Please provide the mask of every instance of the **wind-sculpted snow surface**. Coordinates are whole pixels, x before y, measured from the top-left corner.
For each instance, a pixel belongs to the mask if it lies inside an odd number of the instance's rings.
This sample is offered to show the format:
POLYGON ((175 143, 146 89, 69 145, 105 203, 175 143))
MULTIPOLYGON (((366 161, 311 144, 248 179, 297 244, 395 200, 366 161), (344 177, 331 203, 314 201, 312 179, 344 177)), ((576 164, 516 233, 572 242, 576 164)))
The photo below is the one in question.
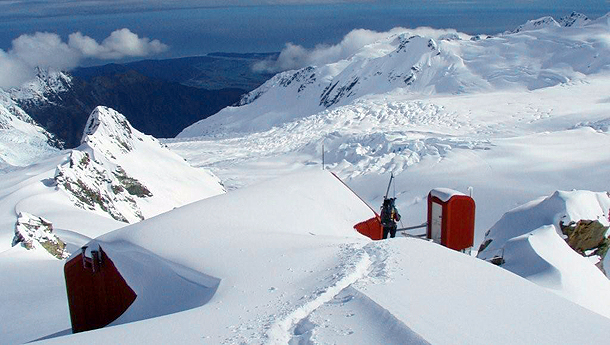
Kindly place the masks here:
MULTIPOLYGON (((82 145, 76 149, 57 154, 35 165, 4 174, 0 186, 0 221, 6 231, 0 232, 0 252, 10 247, 13 225, 19 212, 25 212, 46 218, 53 223, 56 229, 73 231, 86 237, 94 237, 121 226, 126 222, 136 222, 190 202, 223 193, 224 189, 217 177, 205 170, 191 167, 180 157, 170 151, 156 140, 133 129, 121 114, 109 108, 97 107, 91 115, 83 135, 82 145), (107 219, 93 222, 83 221, 83 217, 107 219), (122 222, 117 224, 112 219, 122 222), (65 208, 70 211, 61 212, 65 208)), ((76 236, 77 242, 82 244, 80 239, 76 236)))
MULTIPOLYGON (((400 237, 375 243, 357 233, 352 226, 373 216, 370 208, 321 167, 322 161, 375 209, 381 205, 391 171, 395 173, 395 183, 388 193, 396 197, 404 226, 421 224, 426 218, 426 197, 432 188, 445 187, 464 192, 470 189, 477 204, 475 247, 482 243, 486 232, 510 209, 558 190, 605 190, 610 173, 609 98, 607 39, 609 17, 588 22, 575 15, 573 25, 538 27, 486 39, 453 33, 431 39, 403 32, 365 46, 343 61, 282 73, 244 98, 243 102, 185 130, 181 137, 166 142, 193 165, 208 168, 222 178, 230 193, 194 203, 98 237, 108 231, 125 225, 104 213, 81 210, 54 187, 55 166, 69 166, 69 156, 58 157, 30 168, 27 174, 5 174, 0 182, 0 210, 10 229, 15 223, 15 211, 25 211, 52 221, 58 237, 69 240, 66 247, 99 243, 116 261, 116 266, 139 296, 130 309, 111 327, 47 340, 51 343, 241 343, 490 344, 553 343, 581 344, 590 339, 606 339, 610 321, 605 315, 607 282, 599 269, 571 249, 557 233, 555 222, 541 221, 537 227, 507 239, 506 263, 532 281, 485 262, 425 241, 400 237)), ((135 199, 145 216, 144 204, 162 195, 157 179, 184 175, 172 167, 152 178, 154 167, 164 159, 132 133, 132 141, 118 124, 86 152, 101 165, 103 158, 124 170, 126 176, 147 187, 152 196, 135 199)), ((44 311, 54 319, 33 330, 25 304, 0 294, 0 315, 12 321, 3 339, 10 343, 25 342, 69 328, 63 284, 61 288, 61 298, 54 288, 38 306, 63 306, 62 311, 44 311)), ((17 247, 1 253, 0 270, 16 280, 10 265, 23 258, 23 248, 17 247)), ((27 260, 28 265, 59 271, 54 258, 46 267, 27 260)), ((606 217, 605 200, 593 214, 606 217)), ((1 290, 17 291, 16 285, 4 281, 1 290)), ((33 283, 32 269, 19 265, 33 283)), ((580 233, 575 224, 565 232, 580 233)), ((582 208, 589 211, 594 203, 586 202, 582 208)), ((43 276, 56 285, 53 274, 43 276)), ((178 187, 177 194, 192 192, 178 187)), ((542 208, 541 219, 549 216, 542 208)))
MULTIPOLYGON (((510 209, 558 190, 606 191, 610 170, 609 101, 608 15, 593 21, 575 13, 558 21, 546 19, 529 22, 517 32, 486 38, 456 34, 432 39, 403 33, 366 46, 348 59, 295 71, 283 72, 244 98, 241 106, 229 108, 184 130, 178 138, 166 142, 195 166, 207 166, 221 177, 229 189, 238 189, 273 177, 305 169, 321 169, 321 161, 375 208, 381 205, 391 171, 396 178, 389 194, 396 196, 403 227, 426 222, 427 196, 432 188, 446 187, 463 192, 472 191, 477 207, 475 226, 475 249, 485 240, 485 233, 510 209)), ((402 304, 384 288, 415 294, 423 287, 404 288, 406 281, 393 283, 389 267, 397 267, 411 283, 415 264, 434 271, 449 264, 442 260, 430 268, 431 260, 425 255, 405 258, 404 253, 380 254, 393 264, 378 265, 368 245, 371 272, 312 312, 283 322, 276 338, 298 342, 340 342, 352 336, 366 343, 382 342, 367 335, 384 333, 373 325, 365 333, 353 324, 377 325, 380 318, 387 320, 396 330, 386 334, 392 344, 393 334, 414 334, 432 343, 455 343, 457 338, 443 338, 449 332, 427 329, 426 324, 438 325, 435 320, 446 315, 422 316, 421 309, 446 312, 443 304, 402 304), (364 298, 358 285, 368 281, 376 288, 366 285, 364 298), (379 287, 378 293, 374 299, 370 292, 379 287), (399 257, 408 262, 392 261, 399 257)), ((493 241, 480 257, 504 248, 504 267, 563 297, 554 301, 570 301, 607 317, 609 282, 596 266, 605 244, 584 251, 586 259, 569 246, 557 230, 559 223, 551 220, 537 223, 538 217, 547 217, 546 209, 538 209, 518 224, 507 225, 507 238, 493 230, 493 241)), ((553 342, 536 331, 539 312, 522 312, 527 316, 513 315, 510 320, 528 320, 527 331, 510 332, 505 328, 487 339, 488 344, 511 338, 514 342, 541 343, 553 342)), ((469 302, 461 305, 463 310, 490 310, 509 293, 481 285, 484 273, 472 289, 474 295, 491 290, 487 305, 478 309, 469 302)), ((466 323, 455 328, 457 333, 480 334, 495 327, 467 325, 471 321, 456 310, 447 325, 458 319, 466 323)), ((557 342, 580 342, 559 329, 557 342)), ((595 217, 606 216, 609 208, 602 203, 595 217)), ((457 286, 453 279, 439 286, 457 286)), ((446 305, 456 306, 456 300, 446 300, 446 305)), ((464 343, 485 342, 482 338, 464 343)), ((505 305, 496 309, 515 310, 505 305)))
MULTIPOLYGON (((1 314, 3 323, 0 342, 15 343, 27 342, 70 327, 62 270, 63 262, 57 259, 76 251, 93 238, 126 225, 158 214, 197 200, 224 193, 224 189, 217 177, 203 169, 192 168, 180 157, 170 151, 156 140, 133 129, 123 116, 111 109, 99 107, 91 114, 81 147, 65 152, 58 153, 33 165, 3 174, 0 185, 0 269, 4 278, 0 296, 1 314), (32 302, 39 309, 50 309, 39 316, 50 320, 40 320, 29 313, 19 312, 32 309, 32 302), (34 286, 56 289, 40 295, 48 298, 34 297, 41 292, 34 286), (16 225, 23 240, 14 241, 16 225), (32 327, 32 319, 45 323, 40 327, 32 327), (11 271, 11 267, 17 267, 23 276, 11 271), (60 325, 52 333, 53 325, 60 325), (35 249, 27 252, 23 247, 35 249), (14 298, 22 293, 24 298, 14 298), (27 218, 18 216, 32 214, 27 218), (52 251, 57 258, 47 253, 52 251), (16 265, 15 260, 24 263, 16 265)), ((192 276, 175 265, 158 267, 160 273, 173 274, 196 283, 203 281, 201 275, 192 276)), ((213 295, 214 283, 210 280, 208 289, 188 289, 191 283, 183 282, 171 285, 179 290, 189 291, 203 299, 213 295)), ((145 252, 138 258, 152 262, 155 257, 147 257, 145 252)), ((183 304, 170 303, 179 306, 183 304)))
MULTIPOLYGON (((6 217, 1 221, 14 224, 16 215, 22 211, 45 217, 55 224, 56 228, 74 230, 87 236, 88 225, 72 222, 60 215, 61 220, 57 222, 55 213, 67 204, 75 206, 91 216, 95 214, 123 222, 135 222, 187 203, 225 192, 218 178, 204 170, 192 168, 181 158, 164 147, 155 139, 133 129, 123 116, 111 109, 98 106, 91 115, 83 136, 83 144, 78 148, 58 155, 31 167, 26 167, 3 176, 1 207, 6 217), (53 200, 56 206, 40 200, 53 200)), ((109 230, 118 227, 111 222, 100 222, 109 230)), ((92 235, 98 236, 99 232, 93 230, 92 235)), ((0 248, 4 249, 8 243, 3 243, 0 248)))

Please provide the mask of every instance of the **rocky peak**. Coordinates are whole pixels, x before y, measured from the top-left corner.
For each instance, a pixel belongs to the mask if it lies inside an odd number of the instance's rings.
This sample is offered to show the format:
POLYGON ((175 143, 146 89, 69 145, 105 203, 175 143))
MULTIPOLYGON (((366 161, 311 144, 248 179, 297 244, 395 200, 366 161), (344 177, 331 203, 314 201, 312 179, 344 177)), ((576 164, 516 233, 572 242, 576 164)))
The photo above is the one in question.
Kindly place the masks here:
POLYGON ((152 195, 148 188, 136 179, 127 174, 120 165, 111 163, 106 156, 98 157, 99 161, 95 159, 87 152, 74 149, 70 154, 68 162, 57 167, 54 178, 55 183, 58 189, 65 191, 74 204, 78 208, 104 213, 119 221, 131 223, 144 219, 136 200, 151 197, 152 195))
POLYGON ((305 89, 308 85, 313 84, 317 80, 315 67, 310 66, 297 70, 286 71, 279 73, 258 88, 244 95, 237 104, 239 106, 247 105, 253 102, 272 88, 278 86, 283 88, 287 88, 291 85, 298 85, 297 93, 299 93, 305 89))
POLYGON ((58 259, 65 259, 71 254, 66 251, 66 246, 64 242, 59 239, 53 231, 53 226, 51 222, 43 218, 24 212, 20 212, 15 227, 15 234, 13 239, 12 246, 20 244, 28 250, 35 249, 44 249, 58 259))
POLYGON ((72 86, 72 79, 67 73, 36 67, 36 77, 32 80, 24 84, 18 88, 14 88, 9 91, 13 99, 21 103, 30 103, 34 104, 41 103, 45 103, 49 102, 49 98, 68 91, 72 86))
POLYGON ((110 108, 102 106, 97 106, 92 112, 85 126, 81 143, 86 144, 95 149, 100 149, 105 148, 104 152, 110 151, 111 153, 117 151, 125 153, 129 152, 133 150, 134 130, 125 117, 121 114, 110 108))
POLYGON ((558 23, 562 26, 565 27, 577 27, 582 26, 590 22, 590 20, 586 15, 576 12, 572 12, 571 14, 563 17, 559 19, 558 23))

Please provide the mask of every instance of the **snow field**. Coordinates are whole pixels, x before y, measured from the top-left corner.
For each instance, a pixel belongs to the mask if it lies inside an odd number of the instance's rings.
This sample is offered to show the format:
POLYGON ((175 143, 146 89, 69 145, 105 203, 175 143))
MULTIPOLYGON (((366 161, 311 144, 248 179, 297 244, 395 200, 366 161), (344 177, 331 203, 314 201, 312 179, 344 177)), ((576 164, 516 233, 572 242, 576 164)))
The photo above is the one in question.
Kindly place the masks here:
POLYGON ((602 190, 606 188, 604 175, 608 173, 608 132, 590 128, 586 122, 601 123, 607 119, 609 108, 603 91, 607 83, 605 75, 589 77, 586 83, 578 82, 532 91, 503 92, 435 97, 424 101, 405 101, 401 92, 370 97, 353 105, 341 107, 276 127, 269 131, 228 139, 193 138, 168 140, 168 145, 194 165, 208 167, 223 179, 227 188, 232 189, 303 168, 320 169, 324 143, 326 166, 341 177, 372 205, 380 205, 390 170, 397 175, 398 208, 406 215, 410 226, 425 221, 425 199, 431 188, 448 187, 464 192, 473 185, 478 208, 476 245, 482 241, 483 233, 508 210, 543 195, 547 195, 558 189, 579 189, 602 190))
MULTIPOLYGON (((395 188, 389 192, 398 198, 398 208, 403 217, 403 226, 420 224, 426 220, 426 196, 432 188, 445 187, 465 192, 472 189, 477 204, 475 250, 483 240, 486 233, 508 210, 559 190, 606 190, 610 163, 608 127, 610 110, 607 93, 608 85, 607 23, 603 18, 595 22, 583 22, 570 28, 561 27, 553 20, 542 20, 530 23, 514 33, 477 41, 427 39, 398 34, 376 44, 390 44, 373 55, 370 45, 350 58, 327 66, 317 66, 280 74, 244 99, 244 105, 227 109, 186 129, 175 139, 166 141, 170 147, 195 165, 208 167, 224 180, 229 189, 239 188, 293 171, 320 169, 323 149, 325 164, 376 209, 381 203, 390 171, 396 175, 395 188)), ((608 281, 590 261, 573 252, 558 235, 543 227, 527 235, 505 231, 506 241, 499 241, 507 260, 506 268, 573 302, 605 316, 608 281)), ((349 334, 363 334, 348 326, 334 333, 327 330, 333 326, 316 315, 328 312, 327 303, 299 321, 293 329, 293 343, 316 340, 318 335, 345 337, 349 334)), ((426 333, 426 327, 409 321, 408 328, 432 343, 451 343, 451 337, 444 339, 426 333)), ((509 338, 516 342, 532 341, 499 331, 487 341, 494 343, 509 338)), ((454 330, 460 339, 477 342, 469 337, 478 331, 464 325, 454 330)), ((388 308, 393 318, 405 312, 388 308)), ((534 342, 549 343, 542 336, 534 342)), ((490 326, 482 321, 479 327, 486 329, 490 326)))
POLYGON ((105 235, 96 240, 114 259, 116 265, 139 296, 129 310, 111 327, 48 340, 50 344, 88 341, 143 343, 151 341, 172 342, 179 331, 181 341, 202 341, 217 343, 325 343, 335 340, 340 342, 403 343, 407 338, 415 343, 453 344, 457 340, 474 344, 527 342, 544 343, 548 342, 579 343, 584 337, 601 336, 610 321, 503 269, 426 241, 399 237, 388 241, 372 242, 353 230, 354 223, 371 216, 372 211, 339 181, 328 172, 315 171, 286 176, 191 204, 105 235), (195 293, 181 293, 180 281, 186 279, 196 290, 207 289, 212 278, 220 280, 217 289, 203 300, 195 293), (150 289, 159 269, 165 270, 161 296, 150 289), (175 305, 167 302, 179 295, 182 311, 171 310, 171 314, 157 313, 161 308, 170 311, 175 305), (587 322, 566 324, 557 321, 557 315, 567 315, 587 322), (134 253, 147 253, 150 259, 133 257, 134 253), (271 225, 264 215, 277 215, 271 225), (193 222, 192 215, 201 215, 197 222, 193 222), (284 227, 276 227, 272 224, 292 224, 284 227), (208 276, 207 282, 195 277, 208 276), (156 269, 141 269, 149 264, 156 269), (532 310, 546 310, 540 315, 532 310))

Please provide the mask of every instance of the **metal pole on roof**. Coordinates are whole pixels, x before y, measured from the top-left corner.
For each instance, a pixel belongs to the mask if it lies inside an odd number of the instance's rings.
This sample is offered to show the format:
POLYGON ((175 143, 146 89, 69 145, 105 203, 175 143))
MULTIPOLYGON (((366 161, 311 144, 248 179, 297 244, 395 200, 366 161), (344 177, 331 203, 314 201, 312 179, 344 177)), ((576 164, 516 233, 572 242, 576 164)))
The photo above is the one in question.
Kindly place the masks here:
POLYGON ((324 144, 322 144, 322 169, 325 170, 325 157, 324 155, 325 153, 324 150, 325 152, 324 148, 324 144))

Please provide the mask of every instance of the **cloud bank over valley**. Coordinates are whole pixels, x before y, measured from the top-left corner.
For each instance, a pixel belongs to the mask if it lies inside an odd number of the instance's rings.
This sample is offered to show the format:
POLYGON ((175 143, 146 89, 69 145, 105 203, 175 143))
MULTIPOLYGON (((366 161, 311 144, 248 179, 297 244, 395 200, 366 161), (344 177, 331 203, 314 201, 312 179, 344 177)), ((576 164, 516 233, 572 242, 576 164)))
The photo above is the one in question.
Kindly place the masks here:
POLYGON ((0 49, 0 88, 6 88, 17 87, 34 77, 37 67, 55 70, 68 70, 79 66, 84 59, 114 60, 131 57, 144 57, 162 53, 170 48, 158 40, 139 36, 125 27, 114 31, 100 43, 94 39, 79 32, 75 32, 69 35, 67 42, 63 41, 58 34, 46 32, 37 32, 33 34, 24 34, 13 40, 11 48, 7 51, 0 49))

